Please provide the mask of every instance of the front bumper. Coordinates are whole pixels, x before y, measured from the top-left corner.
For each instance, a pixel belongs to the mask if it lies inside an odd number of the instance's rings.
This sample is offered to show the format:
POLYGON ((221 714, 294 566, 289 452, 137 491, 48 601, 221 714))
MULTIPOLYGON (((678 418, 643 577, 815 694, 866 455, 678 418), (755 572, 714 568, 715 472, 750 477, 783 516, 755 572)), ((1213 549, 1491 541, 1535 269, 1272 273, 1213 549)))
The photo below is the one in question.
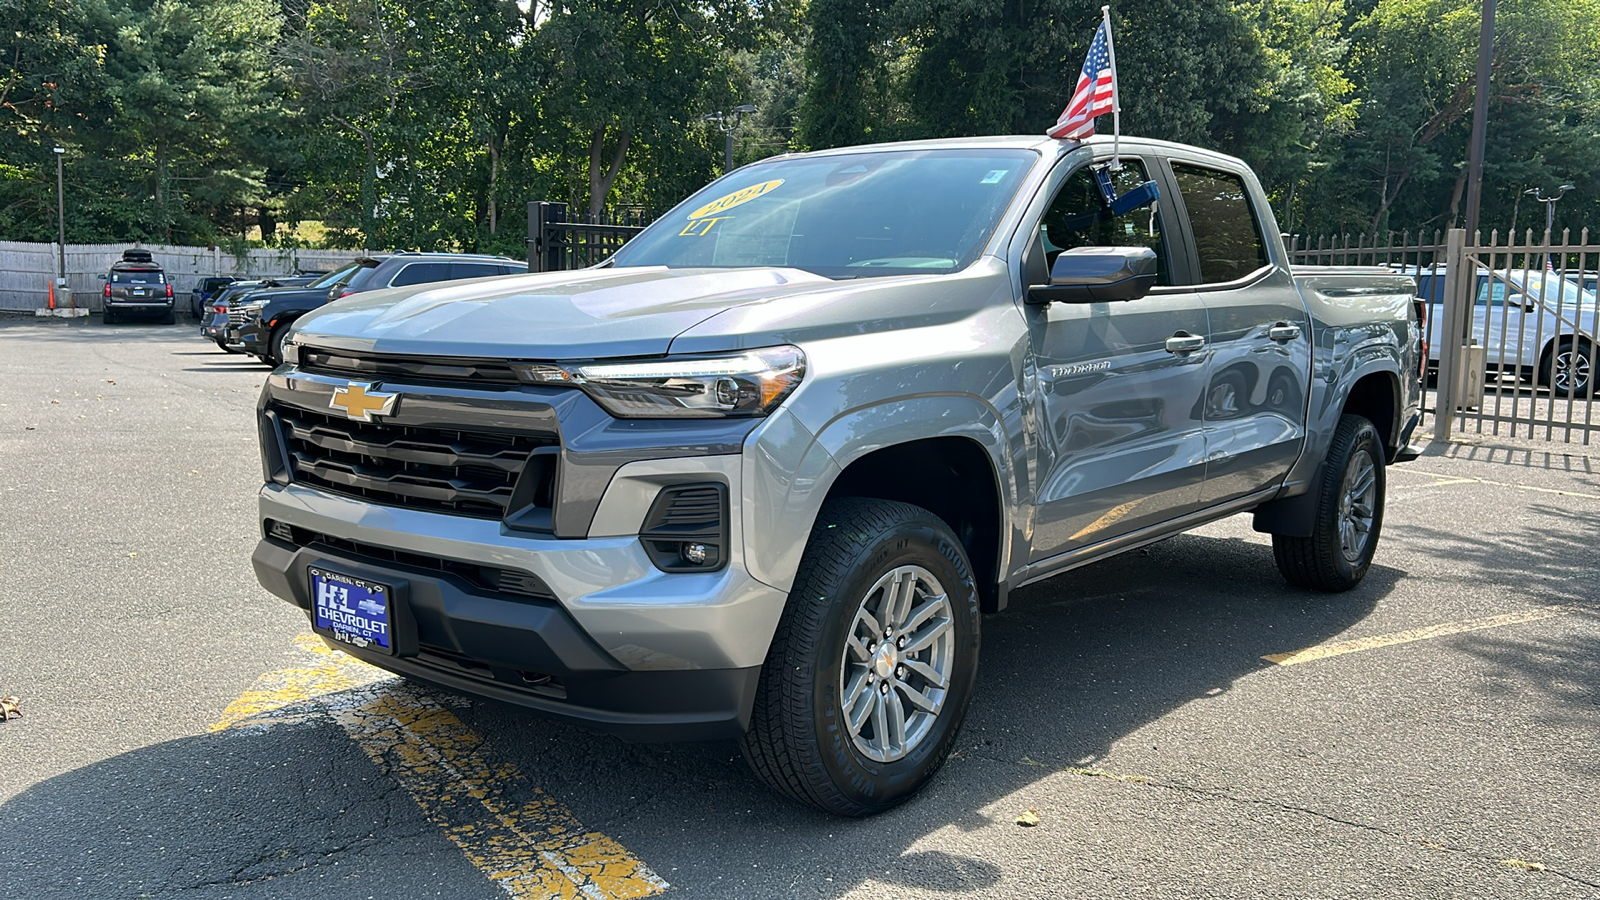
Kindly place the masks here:
MULTIPOLYGON (((735 737, 747 728, 757 679, 787 594, 747 575, 737 549, 719 572, 667 574, 654 567, 637 537, 617 536, 573 540, 506 532, 499 522, 375 505, 297 485, 268 484, 259 495, 262 520, 290 525, 292 540, 269 536, 260 541, 252 560, 258 579, 269 591, 311 613, 309 566, 323 567, 394 586, 396 656, 378 654, 341 644, 334 646, 379 667, 440 687, 514 703, 552 717, 638 740, 708 740, 735 737), (497 590, 498 576, 476 577, 473 569, 533 576, 546 597, 497 590)), ((597 518, 597 534, 632 518, 628 508, 675 464, 708 468, 737 483, 737 456, 635 463, 645 473, 637 478, 622 467, 597 518)))
POLYGON ((265 326, 260 318, 247 320, 238 326, 232 326, 228 328, 227 339, 230 344, 242 345, 248 353, 264 353, 267 345, 267 338, 265 326))

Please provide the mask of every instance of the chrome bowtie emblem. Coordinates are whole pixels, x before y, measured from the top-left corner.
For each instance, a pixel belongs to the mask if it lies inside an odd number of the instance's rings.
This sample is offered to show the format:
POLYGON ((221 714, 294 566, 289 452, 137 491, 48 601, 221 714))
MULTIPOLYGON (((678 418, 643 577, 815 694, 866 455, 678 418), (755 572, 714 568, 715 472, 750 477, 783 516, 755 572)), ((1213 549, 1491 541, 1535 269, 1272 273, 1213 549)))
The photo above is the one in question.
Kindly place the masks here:
POLYGON ((366 422, 373 422, 373 415, 393 415, 400 393, 385 393, 374 391, 372 384, 364 384, 352 383, 346 387, 336 388, 329 404, 330 408, 342 411, 351 419, 366 422))

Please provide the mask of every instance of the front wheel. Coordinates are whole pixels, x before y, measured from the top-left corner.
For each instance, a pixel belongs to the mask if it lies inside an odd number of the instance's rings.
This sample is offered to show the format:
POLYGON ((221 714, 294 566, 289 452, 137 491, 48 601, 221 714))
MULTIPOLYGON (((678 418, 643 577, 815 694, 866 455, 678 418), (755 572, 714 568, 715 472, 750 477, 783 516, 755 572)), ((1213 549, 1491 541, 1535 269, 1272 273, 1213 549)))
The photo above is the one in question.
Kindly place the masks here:
POLYGON ((979 652, 979 610, 977 593, 966 554, 946 523, 926 510, 905 503, 851 498, 826 503, 817 519, 763 669, 751 725, 740 746, 752 770, 775 791, 834 814, 860 817, 883 811, 909 799, 938 770, 952 746, 973 691, 979 652))
POLYGON ((1351 589, 1363 579, 1371 565, 1382 524, 1385 494, 1384 452, 1377 431, 1367 418, 1346 413, 1340 420, 1321 470, 1320 482, 1311 489, 1318 493, 1313 530, 1309 537, 1273 535, 1274 556, 1281 575, 1294 586, 1337 593, 1351 589))
POLYGON ((233 347, 227 344, 225 340, 219 338, 215 340, 216 345, 225 352, 231 354, 236 354, 244 352, 241 348, 233 347))
POLYGON ((1552 350, 1547 352, 1541 370, 1540 383, 1548 387, 1555 398, 1568 397, 1587 398, 1594 389, 1593 379, 1596 361, 1594 345, 1588 339, 1566 337, 1552 350))

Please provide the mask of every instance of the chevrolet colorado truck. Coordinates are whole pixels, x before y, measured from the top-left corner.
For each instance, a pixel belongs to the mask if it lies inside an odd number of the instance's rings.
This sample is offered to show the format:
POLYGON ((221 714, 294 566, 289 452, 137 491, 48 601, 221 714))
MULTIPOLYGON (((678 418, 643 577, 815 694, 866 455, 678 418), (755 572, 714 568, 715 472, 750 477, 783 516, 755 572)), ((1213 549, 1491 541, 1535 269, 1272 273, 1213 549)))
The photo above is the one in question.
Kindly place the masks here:
POLYGON ((775 158, 736 170, 689 198, 596 268, 370 292, 306 314, 289 335, 258 402, 264 473, 254 570, 267 590, 304 609, 316 633, 353 656, 424 683, 521 705, 541 714, 641 740, 737 739, 756 774, 777 791, 838 815, 869 815, 907 799, 946 758, 973 692, 983 614, 1001 611, 1016 588, 1223 517, 1251 510, 1289 584, 1325 592, 1354 588, 1371 566, 1383 521, 1386 465, 1403 458, 1419 415, 1421 337, 1412 280, 1386 270, 1291 269, 1259 182, 1239 159, 1149 139, 1067 141, 1006 136, 855 147, 775 158))

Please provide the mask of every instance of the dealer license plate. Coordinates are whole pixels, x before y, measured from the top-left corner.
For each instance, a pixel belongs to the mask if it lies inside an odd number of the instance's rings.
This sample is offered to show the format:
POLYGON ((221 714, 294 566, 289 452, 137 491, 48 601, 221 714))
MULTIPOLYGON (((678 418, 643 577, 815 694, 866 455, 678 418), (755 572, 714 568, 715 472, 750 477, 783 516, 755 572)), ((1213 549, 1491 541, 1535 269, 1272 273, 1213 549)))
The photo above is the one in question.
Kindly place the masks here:
POLYGON ((315 628, 339 641, 361 648, 384 653, 393 653, 391 590, 388 586, 309 566, 315 628))

